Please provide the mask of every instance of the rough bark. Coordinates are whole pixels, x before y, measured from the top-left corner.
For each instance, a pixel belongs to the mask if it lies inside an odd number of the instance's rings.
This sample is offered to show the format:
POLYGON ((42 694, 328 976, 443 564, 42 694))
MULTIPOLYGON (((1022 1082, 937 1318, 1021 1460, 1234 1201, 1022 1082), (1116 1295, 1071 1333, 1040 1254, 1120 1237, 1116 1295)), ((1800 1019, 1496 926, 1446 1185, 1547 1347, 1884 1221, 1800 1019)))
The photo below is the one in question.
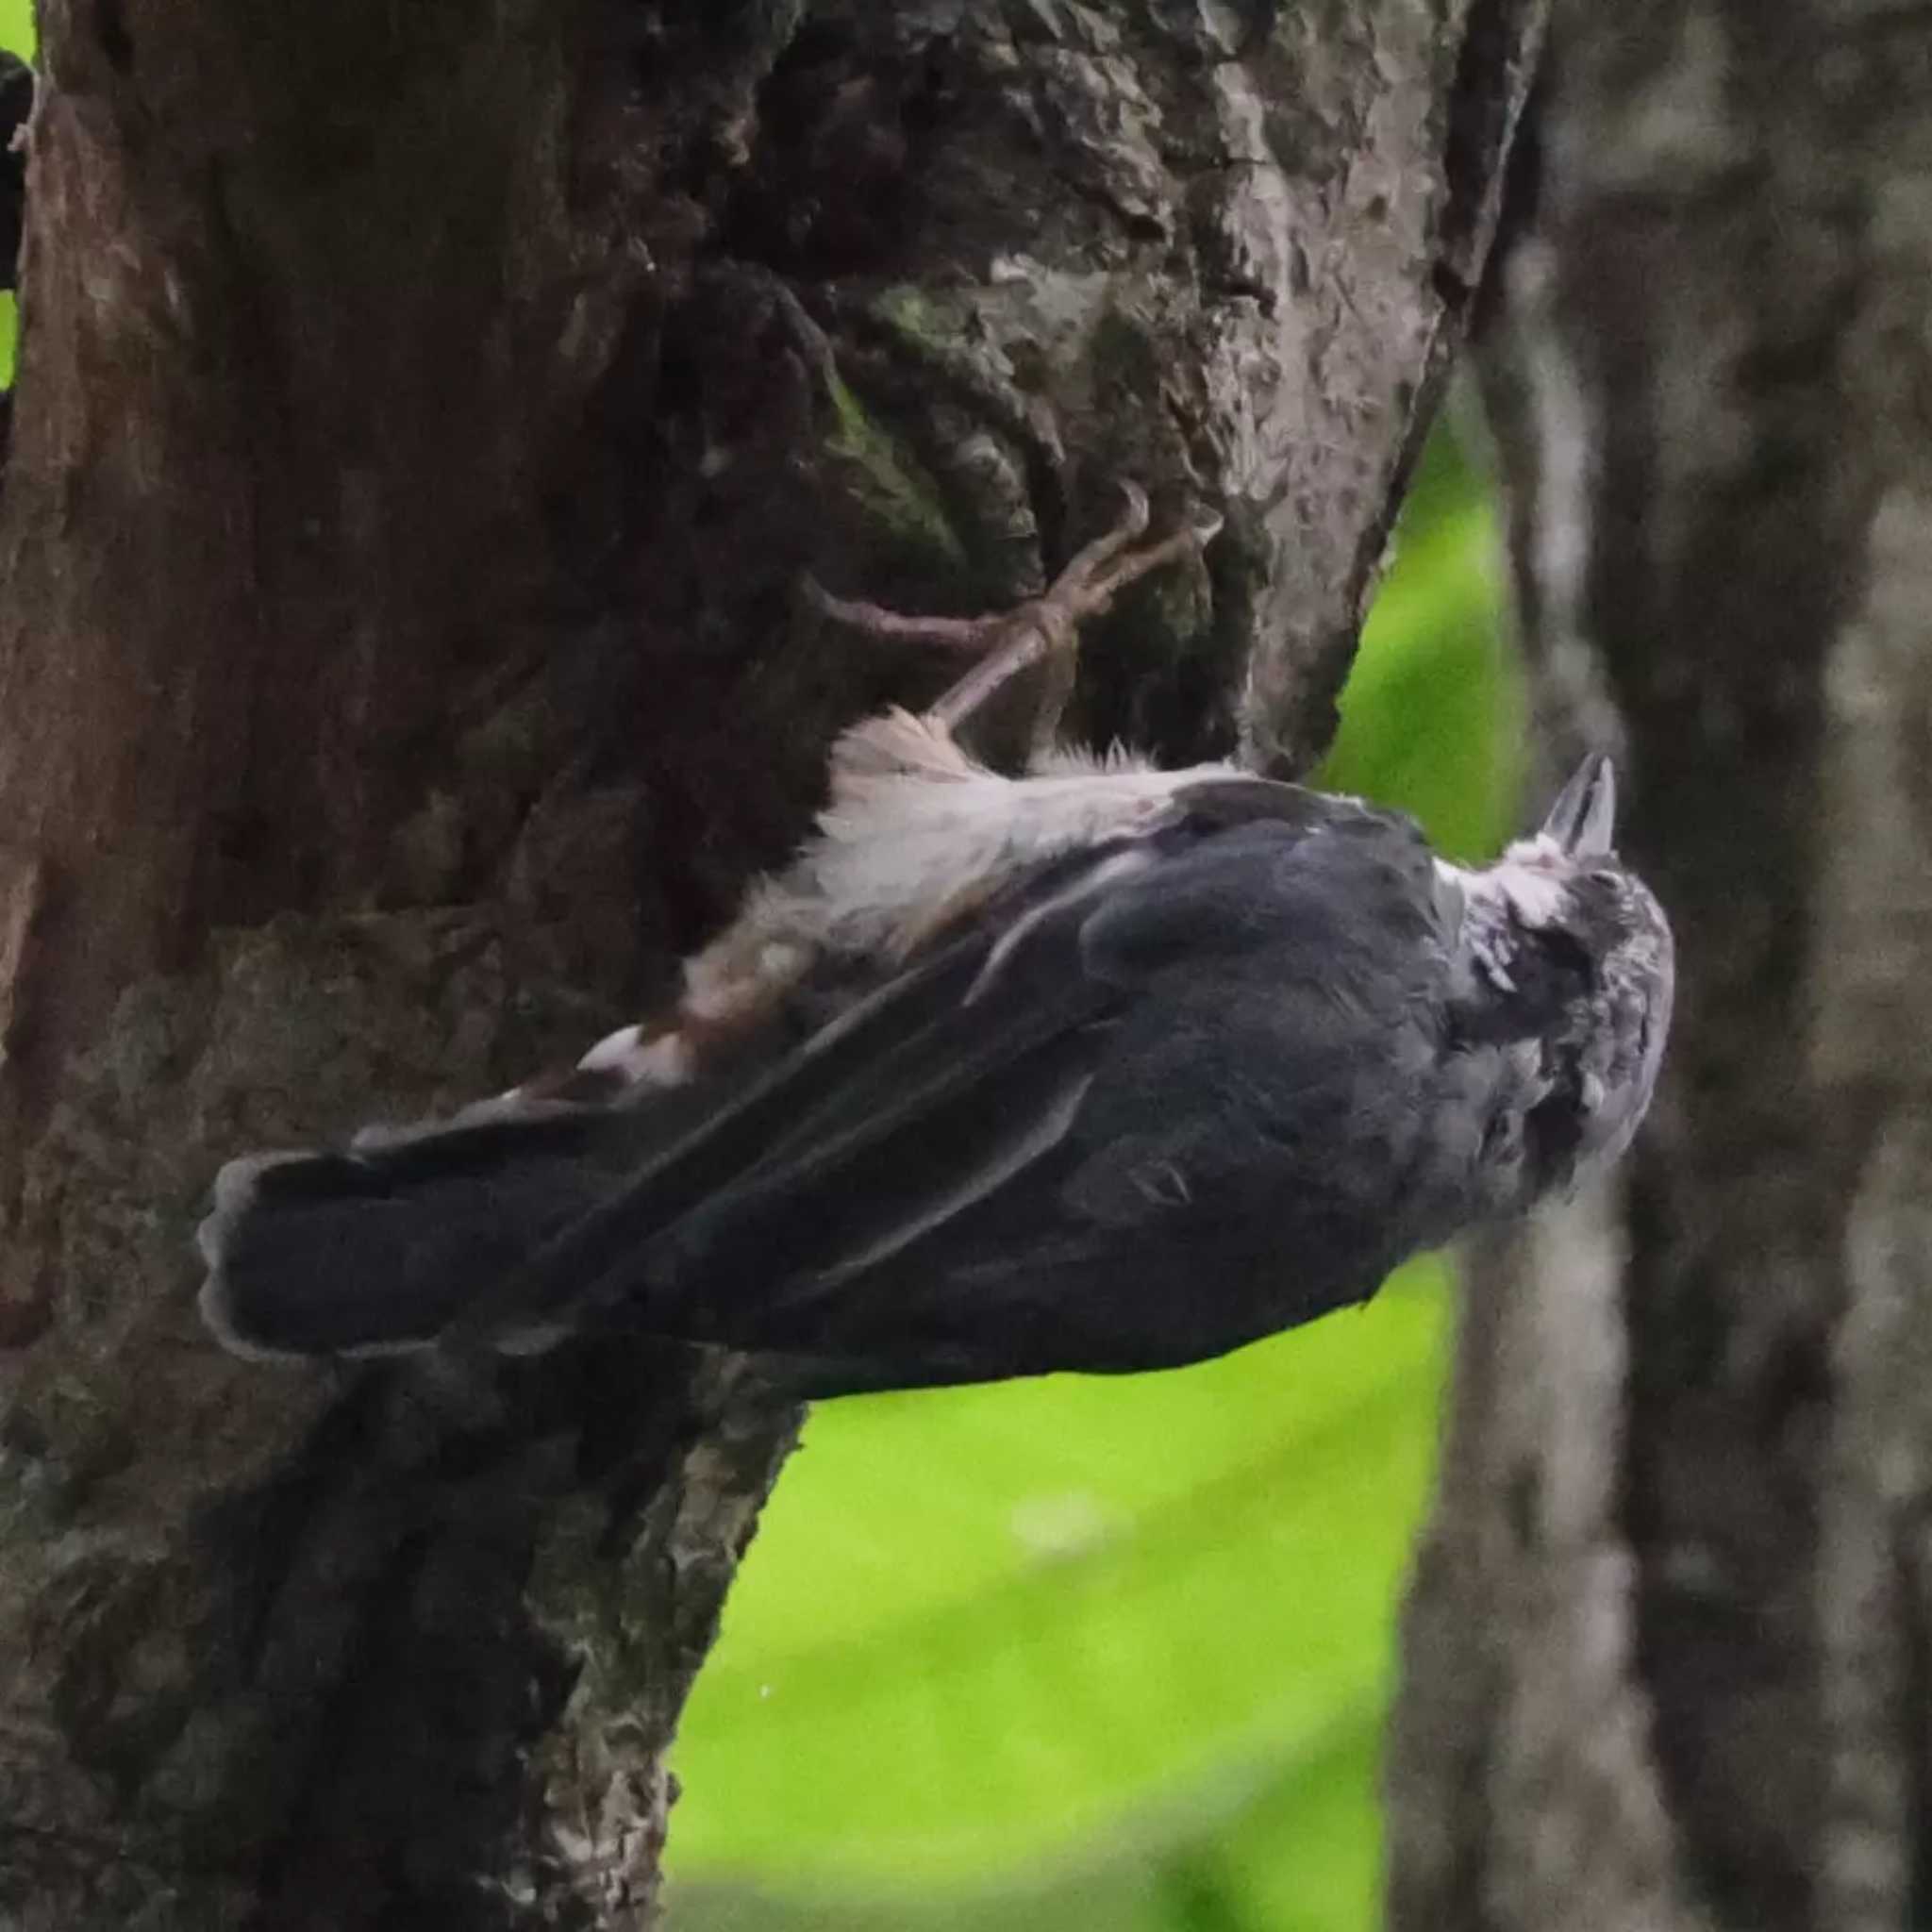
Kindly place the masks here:
POLYGON ((1826 0, 1683 0, 1618 10, 1558 7, 1542 133, 1542 225, 1510 277, 1508 325, 1489 369, 1531 643, 1557 736, 1626 739, 1630 846, 1679 925, 1679 1012, 1666 1086, 1624 1188, 1476 1257, 1439 1512, 1418 1565, 1391 1777, 1393 1924, 1434 1931, 1701 1926, 1854 1932, 1922 1922, 1925 1810, 1927 1403, 1932 980, 1932 459, 1928 430, 1932 23, 1922 8, 1826 0))
POLYGON ((45 0, 22 282, 25 335, 0 527, 0 1916, 25 1928, 641 1924, 652 1913, 675 1715, 794 1421, 743 1396, 739 1364, 640 1345, 533 1363, 279 1373, 222 1358, 195 1325, 189 1233, 218 1158, 474 1098, 583 1044, 642 998, 802 828, 834 727, 942 674, 818 635, 797 579, 931 608, 1012 598, 1111 514, 1120 474, 1228 515, 1207 568, 1147 587, 1096 641, 1089 720, 1185 752, 1235 740, 1300 764, 1321 746, 1393 506, 1476 281, 1541 11, 1536 0, 1251 4, 591 0, 262 7, 250 0, 45 0))

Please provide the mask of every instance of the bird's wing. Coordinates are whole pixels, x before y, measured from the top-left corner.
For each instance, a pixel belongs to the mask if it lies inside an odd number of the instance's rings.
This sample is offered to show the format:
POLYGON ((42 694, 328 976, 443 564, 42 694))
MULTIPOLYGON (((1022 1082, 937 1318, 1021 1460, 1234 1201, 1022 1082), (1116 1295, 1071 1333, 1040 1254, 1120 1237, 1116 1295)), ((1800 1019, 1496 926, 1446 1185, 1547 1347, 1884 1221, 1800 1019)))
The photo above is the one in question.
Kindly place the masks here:
POLYGON ((477 1308, 474 1326, 512 1345, 611 1318, 680 1337, 758 1346, 757 1313, 797 1289, 813 1298, 937 1228, 1047 1159, 1064 1141, 1121 1017, 1181 943, 1205 962, 1268 943, 1270 924, 1291 917, 1293 853, 1332 820, 1328 802, 1292 789, 1233 778, 1226 796, 1211 784, 1153 835, 1110 843, 1047 868, 1008 891, 820 1032, 751 1090, 645 1168, 620 1196, 574 1224, 477 1308), (1187 941, 1167 929, 1168 903, 1190 908, 1187 941))

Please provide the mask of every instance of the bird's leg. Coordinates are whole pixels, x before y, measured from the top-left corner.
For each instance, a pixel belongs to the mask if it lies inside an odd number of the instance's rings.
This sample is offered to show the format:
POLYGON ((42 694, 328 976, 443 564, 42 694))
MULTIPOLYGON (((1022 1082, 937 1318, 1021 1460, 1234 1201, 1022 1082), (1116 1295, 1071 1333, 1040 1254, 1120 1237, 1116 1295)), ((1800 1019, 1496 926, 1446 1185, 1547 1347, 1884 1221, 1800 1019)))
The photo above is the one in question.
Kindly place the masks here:
POLYGON ((1042 593, 1008 611, 966 619, 908 616, 873 605, 836 598, 813 584, 809 594, 825 614, 874 637, 930 643, 974 655, 975 662, 924 712, 926 724, 950 734, 975 716, 1014 676, 1045 659, 1052 666, 1030 734, 1034 757, 1051 749, 1074 681, 1080 623, 1106 610, 1123 588, 1212 539, 1220 522, 1188 527, 1148 543, 1140 543, 1148 524, 1148 499, 1138 486, 1127 484, 1125 511, 1114 527, 1081 549, 1042 593))

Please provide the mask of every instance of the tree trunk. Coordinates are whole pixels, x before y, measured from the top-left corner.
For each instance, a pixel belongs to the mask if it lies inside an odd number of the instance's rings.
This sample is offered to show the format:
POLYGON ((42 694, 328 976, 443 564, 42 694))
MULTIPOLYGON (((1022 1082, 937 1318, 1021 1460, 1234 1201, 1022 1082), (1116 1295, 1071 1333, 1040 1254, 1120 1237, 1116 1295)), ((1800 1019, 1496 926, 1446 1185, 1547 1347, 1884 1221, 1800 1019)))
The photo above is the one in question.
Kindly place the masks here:
POLYGON ((1623 1186, 1477 1257, 1441 1499, 1409 1606, 1405 1694, 1391 1770, 1393 1924, 1435 1932, 1702 1927, 1859 1932, 1923 1921, 1931 1592, 1923 1520, 1932 1483, 1932 355, 1928 355, 1932 24, 1924 9, 1817 0, 1687 0, 1624 10, 1558 7, 1541 131, 1543 225, 1509 277, 1509 322, 1488 364, 1524 604, 1547 707, 1571 737, 1627 733, 1628 848, 1674 913, 1680 944, 1677 1021, 1663 1094, 1623 1186))
POLYGON ((535 0, 282 8, 229 0, 45 0, 22 283, 25 335, 0 529, 0 1915, 36 1928, 642 1924, 651 1914, 671 1787, 663 1755, 739 1554, 797 1423, 747 1398, 738 1363, 641 1344, 531 1362, 283 1372, 225 1359, 196 1325, 190 1232, 218 1158, 463 1102, 575 1051, 644 999, 803 828, 835 727, 943 674, 819 635, 797 581, 942 608, 1011 600, 1114 513, 1117 476, 1227 512, 1207 568, 1131 598, 1095 650, 1087 717, 1178 753, 1246 741, 1296 766, 1324 742, 1368 583, 1476 280, 1541 12, 1538 0, 1396 0, 1289 10, 1268 4, 535 0))

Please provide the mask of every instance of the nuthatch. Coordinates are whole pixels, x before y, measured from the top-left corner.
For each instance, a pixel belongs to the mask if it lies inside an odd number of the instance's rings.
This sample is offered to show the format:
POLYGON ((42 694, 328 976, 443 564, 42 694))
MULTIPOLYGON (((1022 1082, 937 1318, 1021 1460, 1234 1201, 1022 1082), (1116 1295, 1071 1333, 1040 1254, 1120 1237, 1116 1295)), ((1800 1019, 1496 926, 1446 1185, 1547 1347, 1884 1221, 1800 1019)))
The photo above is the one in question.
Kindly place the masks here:
POLYGON ((1479 1222, 1518 1214, 1624 1149, 1649 1104, 1673 1003, 1672 938, 1655 899, 1614 854, 1614 774, 1604 757, 1586 758, 1539 831, 1481 870, 1445 864, 1406 817, 1215 763, 1173 772, 1042 748, 1024 776, 1000 776, 963 750, 954 729, 1019 667, 1070 660, 1077 625, 1126 583, 1201 541, 1198 530, 1142 544, 1147 510, 1137 491, 1126 522, 1079 555, 1045 595, 1003 619, 924 621, 823 597, 839 620, 974 652, 974 667, 930 712, 864 722, 834 748, 831 806, 792 866, 754 889, 735 924, 687 966, 682 1000, 658 1023, 613 1034, 558 1087, 522 1090, 426 1127, 368 1129, 343 1151, 255 1156, 225 1167, 202 1234, 205 1317, 228 1346, 254 1356, 369 1355, 456 1342, 519 1353, 612 1329, 755 1352, 785 1389, 808 1394, 1191 1363, 1366 1298, 1399 1261, 1479 1222))

